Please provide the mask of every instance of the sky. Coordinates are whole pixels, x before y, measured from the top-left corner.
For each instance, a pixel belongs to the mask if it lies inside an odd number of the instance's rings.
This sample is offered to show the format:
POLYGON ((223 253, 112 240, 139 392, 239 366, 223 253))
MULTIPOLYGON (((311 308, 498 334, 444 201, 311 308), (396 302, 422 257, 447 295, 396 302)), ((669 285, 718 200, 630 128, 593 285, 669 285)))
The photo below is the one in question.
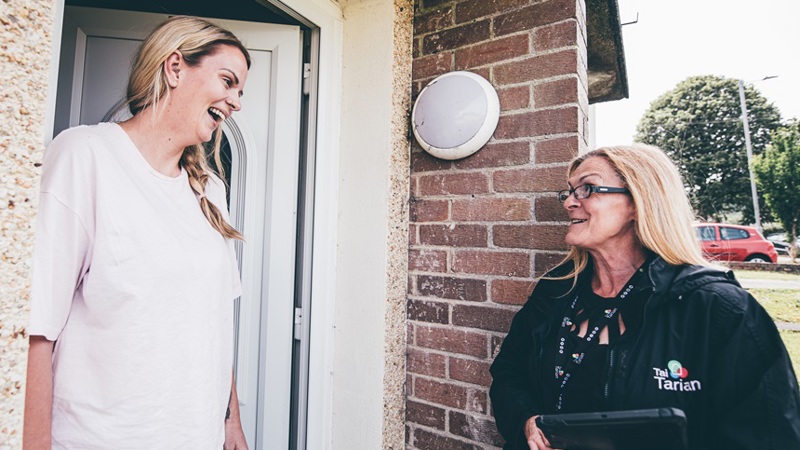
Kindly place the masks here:
POLYGON ((596 105, 595 146, 631 143, 638 123, 652 101, 676 86, 681 81, 692 75, 715 75, 739 79, 750 83, 779 108, 783 118, 800 118, 800 0, 618 0, 621 23, 636 21, 638 12, 638 23, 623 26, 622 31, 630 98, 596 105), (775 75, 775 79, 760 81, 763 77, 775 75))

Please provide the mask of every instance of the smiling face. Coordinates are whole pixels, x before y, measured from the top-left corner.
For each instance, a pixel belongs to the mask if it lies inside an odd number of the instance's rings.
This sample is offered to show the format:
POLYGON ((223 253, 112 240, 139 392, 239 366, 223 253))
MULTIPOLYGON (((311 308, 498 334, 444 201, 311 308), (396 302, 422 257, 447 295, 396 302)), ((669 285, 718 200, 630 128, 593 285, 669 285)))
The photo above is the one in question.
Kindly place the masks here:
POLYGON ((221 45, 211 54, 201 59, 199 64, 190 67, 178 56, 179 69, 176 82, 171 93, 171 103, 187 128, 187 145, 209 141, 220 124, 234 112, 241 108, 240 100, 246 80, 248 71, 246 59, 240 50, 233 46, 221 45))
MULTIPOLYGON (((570 225, 565 239, 567 244, 585 249, 591 252, 620 251, 638 246, 635 228, 635 209, 631 196, 627 194, 611 193, 593 193, 587 198, 578 200, 571 194, 563 204, 570 217, 570 225)), ((574 170, 568 181, 571 189, 584 184, 613 187, 625 187, 623 181, 605 157, 589 157, 574 170)))

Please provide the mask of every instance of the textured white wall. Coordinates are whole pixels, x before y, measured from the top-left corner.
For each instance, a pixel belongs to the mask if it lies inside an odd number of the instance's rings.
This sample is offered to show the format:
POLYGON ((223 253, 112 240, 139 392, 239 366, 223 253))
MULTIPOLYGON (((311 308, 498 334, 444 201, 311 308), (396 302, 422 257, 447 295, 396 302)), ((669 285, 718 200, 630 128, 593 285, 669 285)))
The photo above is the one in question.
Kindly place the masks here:
POLYGON ((35 225, 35 214, 38 195, 39 164, 42 160, 44 127, 53 23, 54 2, 49 0, 29 0, 23 1, 0 2, 0 112, 3 118, 0 122, 0 450, 21 448, 22 423, 27 347, 27 333, 30 266, 35 225))
POLYGON ((345 20, 344 24, 342 113, 336 303, 334 354, 333 449, 369 448, 400 449, 404 447, 405 316, 405 296, 407 284, 407 217, 410 145, 406 137, 407 112, 410 99, 412 5, 410 0, 351 0, 340 2, 345 20))

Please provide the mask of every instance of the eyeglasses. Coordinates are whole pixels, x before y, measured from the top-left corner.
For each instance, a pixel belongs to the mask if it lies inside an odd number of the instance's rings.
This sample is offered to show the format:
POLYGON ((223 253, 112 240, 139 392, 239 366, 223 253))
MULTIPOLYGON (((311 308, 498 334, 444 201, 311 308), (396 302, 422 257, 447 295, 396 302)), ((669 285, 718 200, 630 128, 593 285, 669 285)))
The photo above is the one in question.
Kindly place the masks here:
POLYGON ((562 204, 568 199, 570 195, 574 195, 575 198, 579 200, 588 198, 594 193, 629 193, 630 191, 626 188, 617 187, 597 186, 589 184, 583 184, 572 189, 564 190, 558 192, 558 199, 562 204))

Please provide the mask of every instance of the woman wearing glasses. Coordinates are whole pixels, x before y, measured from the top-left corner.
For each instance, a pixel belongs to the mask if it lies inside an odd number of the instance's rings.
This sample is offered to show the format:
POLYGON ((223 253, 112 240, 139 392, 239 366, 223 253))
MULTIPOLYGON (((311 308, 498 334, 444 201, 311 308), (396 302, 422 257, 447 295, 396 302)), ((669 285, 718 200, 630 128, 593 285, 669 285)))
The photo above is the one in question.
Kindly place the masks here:
POLYGON ((568 170, 569 189, 558 193, 570 219, 566 240, 571 249, 563 262, 540 280, 526 305, 518 312, 491 368, 493 379, 490 393, 497 425, 507 443, 504 449, 550 449, 548 440, 535 424, 535 417, 544 414, 673 407, 683 410, 687 416, 689 448, 764 449, 800 448, 800 395, 789 357, 771 317, 728 273, 714 267, 703 258, 691 227, 694 216, 676 167, 659 149, 649 146, 600 148, 574 159, 568 170))

